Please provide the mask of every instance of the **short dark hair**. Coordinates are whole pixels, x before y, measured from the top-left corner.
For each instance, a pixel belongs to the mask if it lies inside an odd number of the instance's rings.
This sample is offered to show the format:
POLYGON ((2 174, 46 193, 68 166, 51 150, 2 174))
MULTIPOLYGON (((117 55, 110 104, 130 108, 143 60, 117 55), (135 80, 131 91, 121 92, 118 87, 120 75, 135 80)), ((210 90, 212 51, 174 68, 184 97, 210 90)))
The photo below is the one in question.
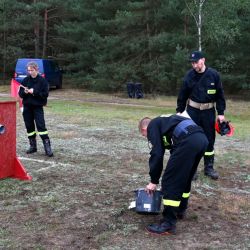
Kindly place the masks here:
POLYGON ((141 132, 144 127, 147 127, 151 120, 152 119, 148 117, 144 117, 144 118, 140 120, 139 125, 138 123, 139 132, 141 132))

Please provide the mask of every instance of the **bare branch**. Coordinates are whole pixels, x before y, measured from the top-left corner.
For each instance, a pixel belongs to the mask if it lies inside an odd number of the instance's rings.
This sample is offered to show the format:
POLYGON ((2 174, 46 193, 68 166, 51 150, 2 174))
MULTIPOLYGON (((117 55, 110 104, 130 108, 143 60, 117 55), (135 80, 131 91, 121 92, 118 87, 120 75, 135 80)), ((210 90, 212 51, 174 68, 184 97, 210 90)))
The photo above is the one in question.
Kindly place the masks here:
MULTIPOLYGON (((198 28, 198 22, 197 18, 194 13, 193 13, 186 0, 185 1, 186 5, 190 13, 193 17, 196 23, 196 24, 198 28)), ((194 0, 195 4, 196 6, 196 1, 194 0)))

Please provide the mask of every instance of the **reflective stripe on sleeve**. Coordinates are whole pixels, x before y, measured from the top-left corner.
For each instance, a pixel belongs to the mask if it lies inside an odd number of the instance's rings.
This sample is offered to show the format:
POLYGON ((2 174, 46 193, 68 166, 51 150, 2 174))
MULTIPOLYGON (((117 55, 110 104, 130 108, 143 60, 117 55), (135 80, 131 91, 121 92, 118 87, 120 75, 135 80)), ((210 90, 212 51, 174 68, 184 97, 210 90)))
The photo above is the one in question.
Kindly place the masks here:
POLYGON ((216 90, 207 90, 207 93, 210 94, 216 94, 216 90))
POLYGON ((165 147, 166 147, 170 145, 167 140, 166 136, 163 136, 163 143, 165 147))

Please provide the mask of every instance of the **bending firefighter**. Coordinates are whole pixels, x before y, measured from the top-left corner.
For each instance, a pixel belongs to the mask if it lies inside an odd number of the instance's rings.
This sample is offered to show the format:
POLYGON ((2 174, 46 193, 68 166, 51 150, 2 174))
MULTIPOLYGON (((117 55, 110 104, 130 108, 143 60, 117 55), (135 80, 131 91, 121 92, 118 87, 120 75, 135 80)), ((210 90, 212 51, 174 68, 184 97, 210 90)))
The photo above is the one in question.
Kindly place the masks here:
POLYGON ((149 173, 151 180, 145 189, 149 194, 155 191, 159 182, 163 168, 163 162, 165 151, 166 149, 170 150, 170 156, 163 174, 161 181, 161 185, 163 196, 163 202, 164 206, 163 215, 163 220, 158 224, 154 224, 147 226, 146 230, 151 233, 163 235, 170 234, 174 234, 176 230, 176 226, 177 218, 182 219, 184 216, 188 205, 188 201, 190 194, 192 179, 197 169, 197 167, 205 151, 208 144, 208 141, 202 129, 192 121, 186 112, 180 115, 162 116, 152 119, 145 117, 140 121, 139 126, 140 133, 145 137, 147 137, 148 141, 151 146, 149 165, 150 170, 149 173))
POLYGON ((26 151, 27 155, 32 153, 37 152, 36 134, 40 135, 41 139, 42 139, 46 155, 50 157, 54 155, 51 149, 50 139, 49 138, 45 123, 43 106, 46 105, 48 96, 49 90, 48 82, 40 75, 38 70, 38 66, 35 62, 31 62, 27 64, 27 70, 29 75, 23 80, 22 85, 19 90, 19 95, 23 100, 23 116, 30 144, 30 148, 26 151), (36 132, 35 125, 36 125, 38 133, 36 132))
POLYGON ((191 118, 197 124, 202 127, 208 139, 209 143, 204 156, 204 174, 211 178, 216 180, 219 176, 216 170, 214 170, 214 158, 215 128, 215 121, 216 117, 215 104, 218 115, 217 118, 221 123, 225 120, 224 113, 226 106, 223 89, 219 73, 214 69, 206 67, 205 62, 205 58, 202 52, 198 51, 191 52, 191 54, 189 59, 192 65, 192 69, 188 71, 184 78, 183 84, 177 100, 177 112, 182 112, 186 109, 191 118))

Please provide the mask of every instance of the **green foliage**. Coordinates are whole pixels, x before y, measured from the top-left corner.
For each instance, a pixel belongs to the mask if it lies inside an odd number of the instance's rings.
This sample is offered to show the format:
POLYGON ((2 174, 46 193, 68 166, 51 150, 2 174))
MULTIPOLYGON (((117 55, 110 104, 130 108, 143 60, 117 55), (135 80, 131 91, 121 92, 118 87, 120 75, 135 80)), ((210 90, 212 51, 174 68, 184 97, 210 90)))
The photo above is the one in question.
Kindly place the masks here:
MULTIPOLYGON (((101 91, 117 91, 122 89, 128 80, 143 82, 143 88, 147 92, 175 94, 178 90, 185 72, 191 67, 187 62, 187 56, 190 51, 198 48, 198 41, 197 26, 193 16, 198 17, 198 1, 188 0, 183 1, 179 0, 168 1, 150 0, 93 0, 66 0, 62 1, 58 0, 33 1, 1 0, 0 5, 0 57, 1 61, 0 68, 4 75, 11 76, 16 59, 20 57, 26 57, 43 56, 56 58, 69 76, 73 78, 73 82, 85 88, 101 91), (48 15, 47 26, 45 24, 45 16, 46 10, 48 15)), ((239 89, 247 88, 250 84, 250 72, 248 47, 250 36, 250 2, 245 0, 211 1, 205 0, 202 9, 202 25, 201 29, 202 47, 206 55, 208 65, 214 67, 221 73, 225 88, 230 90, 235 85, 239 89), (244 70, 240 65, 244 65, 244 70)))

